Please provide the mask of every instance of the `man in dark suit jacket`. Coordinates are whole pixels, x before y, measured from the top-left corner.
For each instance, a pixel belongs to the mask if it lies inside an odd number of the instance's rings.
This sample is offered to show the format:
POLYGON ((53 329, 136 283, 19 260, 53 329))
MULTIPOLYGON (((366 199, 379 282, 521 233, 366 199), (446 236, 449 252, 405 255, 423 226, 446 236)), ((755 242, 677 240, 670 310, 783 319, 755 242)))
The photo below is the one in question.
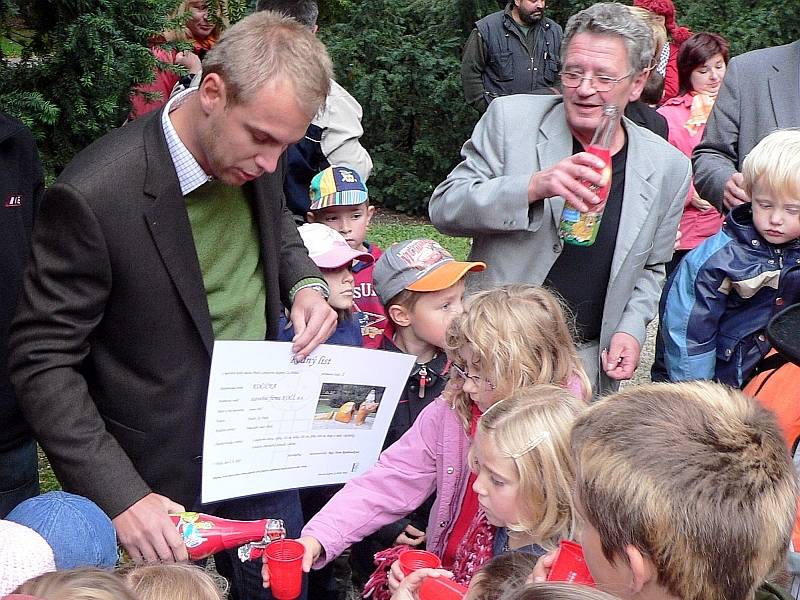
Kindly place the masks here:
MULTIPOLYGON (((289 536, 297 536, 301 523, 297 490, 199 506, 205 402, 214 339, 275 339, 281 303, 290 307, 296 334, 293 350, 302 358, 331 334, 337 318, 326 302, 324 280, 308 256, 285 205, 282 190, 286 147, 300 138, 328 93, 331 68, 324 46, 302 24, 267 13, 257 13, 233 26, 207 56, 201 86, 173 98, 162 110, 108 134, 77 155, 46 194, 34 233, 31 263, 24 282, 24 294, 11 334, 11 372, 21 405, 64 488, 95 500, 112 518, 120 541, 135 561, 186 560, 186 551, 167 514, 180 509, 199 509, 232 519, 284 518, 289 536)), ((267 598, 256 564, 240 565, 232 552, 216 555, 217 569, 232 579, 231 598, 267 598)))
POLYGON ((702 140, 693 151, 694 186, 702 198, 707 199, 719 210, 724 212, 749 199, 742 188, 741 164, 746 156, 760 140, 777 128, 800 127, 800 100, 797 93, 800 88, 800 39, 790 44, 752 51, 731 59, 721 88, 706 126, 702 140))
POLYGON ((39 493, 36 444, 29 426, 20 412, 7 369, 7 346, 9 329, 21 289, 23 272, 28 258, 34 220, 44 187, 42 169, 33 136, 21 121, 0 113, 0 283, 0 383, 0 504, 0 519, 4 518, 17 504, 39 493))

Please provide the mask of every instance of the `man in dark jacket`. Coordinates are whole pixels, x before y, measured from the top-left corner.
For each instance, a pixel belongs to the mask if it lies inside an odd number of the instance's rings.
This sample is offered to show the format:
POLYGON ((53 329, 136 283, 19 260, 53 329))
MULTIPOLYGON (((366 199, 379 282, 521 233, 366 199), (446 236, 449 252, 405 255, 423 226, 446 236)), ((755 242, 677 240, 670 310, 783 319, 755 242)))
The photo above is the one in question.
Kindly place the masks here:
POLYGON ((478 21, 465 46, 462 58, 461 76, 466 102, 483 114, 493 98, 510 94, 529 93, 539 88, 550 87, 557 83, 562 32, 561 26, 544 16, 545 0, 513 0, 502 10, 491 14, 478 21))
POLYGON ((28 425, 19 411, 7 367, 7 346, 9 326, 17 303, 24 269, 29 253, 32 227, 39 201, 43 191, 43 174, 35 144, 30 131, 19 121, 0 113, 0 228, 0 323, 0 435, 0 518, 4 518, 6 514, 20 502, 37 494, 39 490, 36 445, 28 425))

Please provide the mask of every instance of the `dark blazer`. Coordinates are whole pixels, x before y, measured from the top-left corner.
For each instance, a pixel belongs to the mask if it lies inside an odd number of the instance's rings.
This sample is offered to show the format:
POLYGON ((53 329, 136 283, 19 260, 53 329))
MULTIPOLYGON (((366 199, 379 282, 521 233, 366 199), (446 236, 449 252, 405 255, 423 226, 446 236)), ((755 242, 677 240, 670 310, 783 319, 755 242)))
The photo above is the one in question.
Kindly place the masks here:
MULTIPOLYGON (((19 411, 7 369, 7 351, 8 333, 22 286, 22 277, 29 254, 31 235, 37 209, 44 189, 42 168, 34 139, 31 132, 18 120, 0 112, 0 449, 1 453, 28 443, 32 440, 32 433, 19 411)), ((11 482, 2 481, 0 488, 11 482)))
MULTIPOLYGON (((152 490, 190 507, 199 497, 206 393, 214 337, 201 273, 183 197, 165 141, 158 111, 104 136, 77 155, 45 195, 34 233, 31 261, 24 282, 24 293, 11 333, 11 373, 21 406, 65 489, 92 498, 113 518, 152 490)), ((281 302, 289 305, 289 289, 302 278, 321 275, 309 258, 285 205, 282 190, 285 160, 274 174, 262 176, 245 187, 260 228, 262 262, 266 288, 267 338, 275 338, 281 302)))

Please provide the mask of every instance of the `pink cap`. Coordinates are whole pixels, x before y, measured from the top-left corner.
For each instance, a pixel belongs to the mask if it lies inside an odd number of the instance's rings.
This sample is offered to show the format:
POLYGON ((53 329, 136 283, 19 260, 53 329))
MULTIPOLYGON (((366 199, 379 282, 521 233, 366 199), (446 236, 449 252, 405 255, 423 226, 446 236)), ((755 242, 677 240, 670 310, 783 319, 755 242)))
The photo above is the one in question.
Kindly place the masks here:
POLYGON ((370 253, 357 251, 351 248, 343 236, 331 228, 321 223, 310 223, 300 226, 298 230, 312 260, 320 269, 338 269, 357 260, 367 263, 371 263, 375 260, 370 253))

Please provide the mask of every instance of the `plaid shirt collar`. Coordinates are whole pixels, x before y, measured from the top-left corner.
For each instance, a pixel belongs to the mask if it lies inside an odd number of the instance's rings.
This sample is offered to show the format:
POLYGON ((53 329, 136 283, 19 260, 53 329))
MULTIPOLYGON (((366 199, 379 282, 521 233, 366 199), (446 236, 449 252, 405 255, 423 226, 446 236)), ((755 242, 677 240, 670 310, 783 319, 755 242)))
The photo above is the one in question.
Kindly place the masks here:
POLYGON ((171 121, 169 114, 188 98, 189 94, 194 93, 197 88, 190 88, 172 97, 167 103, 162 113, 161 121, 169 152, 172 159, 183 195, 185 196, 213 179, 212 175, 208 176, 179 137, 171 121))

